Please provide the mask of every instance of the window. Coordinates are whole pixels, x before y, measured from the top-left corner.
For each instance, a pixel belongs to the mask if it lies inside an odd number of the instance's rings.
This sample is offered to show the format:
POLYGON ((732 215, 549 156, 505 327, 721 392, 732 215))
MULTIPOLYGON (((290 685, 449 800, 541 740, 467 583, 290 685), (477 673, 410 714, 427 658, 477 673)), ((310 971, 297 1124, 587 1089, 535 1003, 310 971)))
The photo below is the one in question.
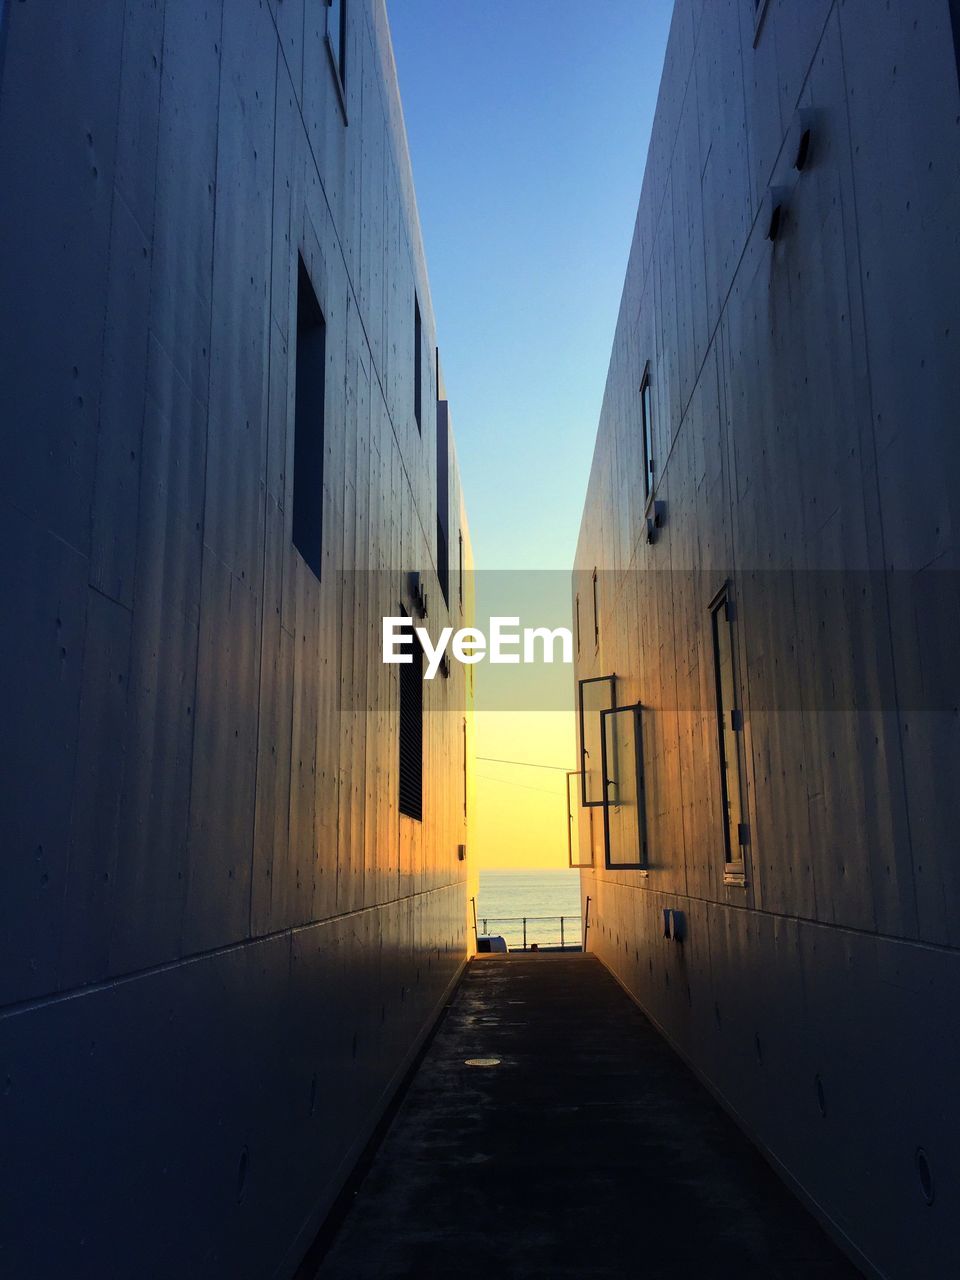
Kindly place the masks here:
POLYGON ((331 58, 339 79, 339 88, 342 95, 346 87, 346 12, 347 0, 327 0, 327 22, 326 35, 331 58))
POLYGON ((580 611, 580 597, 577 593, 575 604, 576 643, 578 656, 581 650, 581 634, 580 611))
POLYGON ((594 812, 592 808, 586 808, 586 824, 589 838, 586 850, 582 850, 580 836, 579 799, 581 776, 579 770, 567 771, 568 865, 573 868, 594 866, 593 841, 593 832, 594 812), (587 854, 586 858, 582 857, 583 851, 587 854))
POLYGON ((654 465, 653 450, 654 446, 653 437, 653 423, 649 366, 644 371, 640 391, 642 422, 643 448, 643 467, 644 493, 645 499, 649 500, 653 492, 653 481, 654 465))
POLYGON ((422 435, 422 330, 421 317, 418 299, 415 293, 415 324, 414 347, 414 411, 418 430, 422 435))
POLYGON ((609 675, 583 679, 578 682, 580 744, 581 804, 585 807, 603 805, 603 791, 601 771, 601 716, 603 712, 616 706, 615 676, 609 675))
POLYGON ((593 574, 592 582, 593 600, 593 611, 594 629, 595 647, 599 649, 599 614, 598 591, 598 574, 595 567, 593 574))
POLYGON ((731 879, 742 880, 744 873, 744 850, 748 840, 748 827, 744 820, 742 793, 742 713, 738 705, 738 695, 733 626, 733 606, 728 583, 710 605, 716 695, 721 796, 721 809, 723 817, 725 873, 731 879))
POLYGON ((324 446, 325 368, 325 321, 304 262, 298 258, 294 439, 293 509, 293 543, 318 580, 321 573, 324 446))
POLYGON ((458 533, 459 544, 458 545, 458 586, 459 608, 462 615, 464 604, 464 542, 462 530, 458 533))
POLYGON ((609 869, 645 870, 647 863, 647 850, 641 706, 635 705, 619 708, 613 707, 600 713, 601 769, 603 781, 603 805, 605 866, 609 869))
POLYGON ((423 725, 423 651, 414 633, 411 645, 412 662, 399 664, 399 806, 400 812, 418 821, 422 821, 423 725))
POLYGON ((951 0, 949 8, 952 30, 953 44, 958 74, 960 78, 960 7, 955 0, 951 0))
POLYGON ((449 605, 449 501, 448 497, 449 479, 449 437, 448 404, 446 400, 437 400, 437 454, 436 477, 437 499, 437 556, 436 563, 439 585, 445 604, 449 605))

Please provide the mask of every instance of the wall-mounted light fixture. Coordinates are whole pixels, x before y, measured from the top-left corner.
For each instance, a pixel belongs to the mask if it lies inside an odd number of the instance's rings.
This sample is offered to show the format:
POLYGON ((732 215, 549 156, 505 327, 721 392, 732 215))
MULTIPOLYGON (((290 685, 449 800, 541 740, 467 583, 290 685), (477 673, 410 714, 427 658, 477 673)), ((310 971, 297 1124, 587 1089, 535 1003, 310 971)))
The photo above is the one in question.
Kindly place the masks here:
POLYGON ((422 577, 417 571, 410 573, 409 580, 410 595, 414 608, 421 618, 426 618, 428 613, 427 600, 427 595, 422 577))
POLYGON ((666 519, 666 503, 662 501, 654 501, 646 521, 647 542, 653 544, 657 539, 657 531, 664 526, 666 519))
POLYGON ((686 920, 684 911, 675 910, 671 910, 671 936, 674 941, 679 942, 683 942, 686 932, 686 920))
POLYGON ((682 943, 686 935, 686 919, 684 911, 668 908, 662 908, 663 924, 663 937, 677 942, 682 943))

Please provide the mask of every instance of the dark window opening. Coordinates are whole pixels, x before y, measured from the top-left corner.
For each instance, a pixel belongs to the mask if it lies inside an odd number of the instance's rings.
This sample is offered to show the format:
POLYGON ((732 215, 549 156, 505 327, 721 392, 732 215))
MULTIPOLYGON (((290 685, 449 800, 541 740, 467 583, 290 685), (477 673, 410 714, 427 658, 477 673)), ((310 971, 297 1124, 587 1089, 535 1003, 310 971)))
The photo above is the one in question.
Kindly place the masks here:
POLYGON ((298 258, 294 439, 293 510, 292 520, 294 545, 317 578, 321 577, 323 491, 325 382, 325 321, 304 262, 298 258))
POLYGON ((422 822, 423 744, 423 649, 414 634, 410 648, 412 662, 399 664, 399 812, 422 822))
POLYGON ((724 842, 725 869, 731 875, 743 875, 744 849, 748 838, 743 809, 742 786, 742 713, 739 707, 732 620, 733 610, 729 587, 725 586, 711 605, 711 617, 717 714, 719 759, 724 842))
POLYGON ((341 90, 346 88, 346 12, 347 0, 327 0, 327 36, 334 65, 339 76, 341 90))
POLYGON ((419 303, 415 294, 415 325, 414 348, 414 410, 418 431, 422 433, 422 327, 419 303))
POLYGON ((445 604, 449 604, 449 425, 447 401, 441 399, 437 404, 437 458, 436 475, 437 497, 437 558, 436 563, 439 585, 445 604))
POLYGON ((644 496, 649 499, 653 491, 654 458, 653 423, 649 366, 644 373, 640 391, 642 420, 644 496))
POLYGON ((593 615, 594 627, 595 647, 599 648, 599 612, 598 589, 598 574, 596 568, 593 573, 592 585, 593 593, 593 615))
POLYGON ((581 634, 580 611, 580 597, 577 593, 575 607, 576 635, 576 644, 578 656, 580 654, 581 648, 581 634))

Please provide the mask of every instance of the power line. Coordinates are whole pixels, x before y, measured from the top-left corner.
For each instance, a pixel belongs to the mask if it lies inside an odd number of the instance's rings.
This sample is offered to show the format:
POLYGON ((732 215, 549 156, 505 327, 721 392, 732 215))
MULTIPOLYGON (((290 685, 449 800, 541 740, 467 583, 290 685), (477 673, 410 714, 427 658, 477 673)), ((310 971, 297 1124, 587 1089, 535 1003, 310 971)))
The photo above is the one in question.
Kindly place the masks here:
POLYGON ((524 767, 541 769, 554 770, 566 773, 572 771, 563 766, 557 766, 533 762, 528 762, 489 757, 476 756, 475 759, 483 761, 509 764, 524 767))
POLYGON ((529 790, 548 795, 555 799, 562 799, 562 793, 554 792, 545 788, 529 786, 528 784, 521 784, 508 779, 500 778, 478 772, 475 776, 479 779, 498 782, 498 784, 511 786, 517 788, 529 790))

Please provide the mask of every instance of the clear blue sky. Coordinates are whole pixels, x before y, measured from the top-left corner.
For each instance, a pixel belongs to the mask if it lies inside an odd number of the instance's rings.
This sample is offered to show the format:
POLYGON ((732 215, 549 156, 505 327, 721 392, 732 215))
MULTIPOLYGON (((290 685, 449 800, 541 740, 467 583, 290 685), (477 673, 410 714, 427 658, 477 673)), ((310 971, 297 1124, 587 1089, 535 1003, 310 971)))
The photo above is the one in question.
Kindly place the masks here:
POLYGON ((572 563, 660 77, 673 0, 387 0, 437 323, 439 344, 463 479, 477 568, 570 569, 572 563))

